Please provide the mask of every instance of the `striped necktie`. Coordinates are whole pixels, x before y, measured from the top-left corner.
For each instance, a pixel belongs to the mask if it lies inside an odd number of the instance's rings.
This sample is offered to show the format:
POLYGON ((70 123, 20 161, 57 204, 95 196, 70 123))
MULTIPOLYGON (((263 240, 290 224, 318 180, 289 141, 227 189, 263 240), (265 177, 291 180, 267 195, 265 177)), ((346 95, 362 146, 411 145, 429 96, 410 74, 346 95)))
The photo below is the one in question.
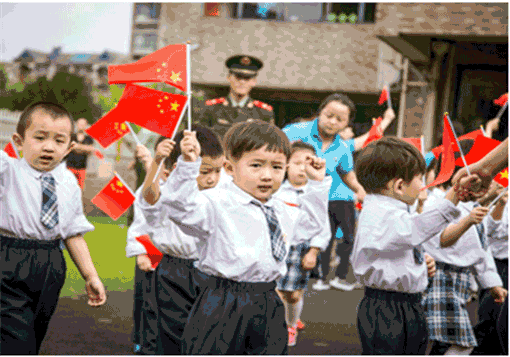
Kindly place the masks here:
POLYGON ((257 201, 252 201, 250 202, 260 207, 264 213, 270 231, 270 235, 272 250, 272 254, 275 259, 279 262, 285 258, 286 252, 285 242, 283 237, 279 223, 272 207, 266 206, 257 201))
POLYGON ((40 218, 42 223, 45 228, 50 229, 54 228, 59 222, 58 208, 56 190, 55 180, 51 174, 41 176, 42 196, 42 205, 40 218))

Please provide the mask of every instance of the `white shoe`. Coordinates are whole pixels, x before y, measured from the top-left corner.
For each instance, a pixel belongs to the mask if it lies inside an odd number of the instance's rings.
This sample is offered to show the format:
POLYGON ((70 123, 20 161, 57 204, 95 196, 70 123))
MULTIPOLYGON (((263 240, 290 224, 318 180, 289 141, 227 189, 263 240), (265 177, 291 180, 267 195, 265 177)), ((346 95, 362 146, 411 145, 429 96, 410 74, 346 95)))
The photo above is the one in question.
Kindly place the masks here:
POLYGON ((325 283, 324 282, 323 280, 319 279, 316 283, 312 285, 313 290, 320 291, 327 290, 331 289, 330 288, 329 284, 325 283))
POLYGON ((342 280, 337 277, 334 278, 334 279, 330 281, 329 285, 337 289, 347 291, 351 291, 355 288, 355 284, 351 284, 346 281, 347 280, 342 280))

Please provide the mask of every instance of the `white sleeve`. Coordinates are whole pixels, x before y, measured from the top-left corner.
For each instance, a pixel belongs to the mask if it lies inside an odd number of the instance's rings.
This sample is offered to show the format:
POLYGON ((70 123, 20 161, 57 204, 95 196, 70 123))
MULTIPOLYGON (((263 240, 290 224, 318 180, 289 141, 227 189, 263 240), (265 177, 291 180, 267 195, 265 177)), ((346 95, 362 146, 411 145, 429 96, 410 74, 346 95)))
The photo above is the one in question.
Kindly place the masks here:
POLYGON ((20 161, 10 157, 2 149, 0 152, 0 197, 2 197, 4 193, 8 191, 6 188, 7 185, 8 175, 11 165, 15 164, 14 160, 15 161, 20 161))
POLYGON ((74 237, 78 235, 83 235, 89 232, 94 230, 95 228, 87 219, 83 211, 82 191, 78 185, 76 179, 73 174, 69 174, 73 180, 71 184, 68 180, 67 185, 63 186, 69 191, 70 194, 65 196, 70 197, 73 207, 71 213, 72 217, 67 221, 71 224, 62 227, 63 239, 74 237))
POLYGON ((138 199, 134 202, 134 218, 132 223, 128 229, 127 233, 126 256, 128 258, 142 254, 146 254, 146 249, 141 243, 136 240, 137 237, 150 233, 150 226, 146 222, 145 218, 141 210, 140 205, 138 199))
POLYGON ((482 289, 488 289, 497 286, 503 286, 503 283, 498 273, 495 263, 494 259, 488 248, 487 250, 483 250, 483 258, 478 261, 474 266, 477 279, 482 289))
POLYGON ((204 194, 199 191, 196 179, 199 173, 201 162, 200 158, 195 162, 185 162, 179 157, 175 168, 164 185, 161 188, 160 198, 156 204, 152 206, 147 203, 142 196, 140 200, 140 206, 149 225, 156 223, 163 206, 166 207, 165 214, 187 234, 203 239, 210 237, 215 225, 215 216, 213 207, 211 202, 204 194))

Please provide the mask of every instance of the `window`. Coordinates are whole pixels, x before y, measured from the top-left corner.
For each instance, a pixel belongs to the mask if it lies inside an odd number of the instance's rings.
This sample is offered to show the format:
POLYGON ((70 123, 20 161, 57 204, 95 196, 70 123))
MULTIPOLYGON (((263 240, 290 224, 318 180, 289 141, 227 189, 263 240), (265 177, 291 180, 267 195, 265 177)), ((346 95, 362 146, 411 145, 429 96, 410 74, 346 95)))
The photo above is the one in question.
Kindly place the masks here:
POLYGON ((376 3, 327 3, 327 8, 325 20, 326 22, 337 23, 349 23, 353 24, 358 23, 375 23, 375 11, 376 3))
POLYGON ((160 4, 146 3, 136 4, 135 13, 135 23, 150 23, 157 22, 160 14, 160 4))
POLYGON ((284 7, 282 3, 234 3, 231 12, 232 18, 241 19, 251 19, 274 20, 284 20, 284 7))
POLYGON ((138 54, 148 54, 153 52, 157 50, 157 34, 152 32, 148 33, 139 32, 134 34, 133 45, 133 53, 138 54))
POLYGON ((302 22, 317 23, 322 21, 324 9, 323 10, 324 4, 320 3, 285 3, 284 13, 284 17, 285 21, 289 21, 293 22, 297 21, 302 22))

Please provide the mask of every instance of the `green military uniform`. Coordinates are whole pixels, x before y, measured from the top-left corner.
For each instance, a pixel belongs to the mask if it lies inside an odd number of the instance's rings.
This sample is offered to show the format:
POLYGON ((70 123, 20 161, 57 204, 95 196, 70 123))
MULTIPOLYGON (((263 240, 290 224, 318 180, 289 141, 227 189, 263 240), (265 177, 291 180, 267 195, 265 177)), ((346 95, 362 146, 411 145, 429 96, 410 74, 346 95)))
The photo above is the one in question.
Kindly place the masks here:
MULTIPOLYGON (((210 127, 218 134, 222 137, 233 124, 240 122, 257 119, 267 121, 274 122, 274 117, 273 108, 269 105, 260 101, 251 98, 247 96, 238 102, 229 94, 229 96, 208 100, 201 104, 198 110, 197 116, 201 123, 210 127)), ((226 66, 229 70, 231 74, 246 78, 252 78, 257 75, 258 71, 262 68, 263 64, 259 59, 253 57, 241 55, 237 55, 229 58, 226 62, 226 66)))

